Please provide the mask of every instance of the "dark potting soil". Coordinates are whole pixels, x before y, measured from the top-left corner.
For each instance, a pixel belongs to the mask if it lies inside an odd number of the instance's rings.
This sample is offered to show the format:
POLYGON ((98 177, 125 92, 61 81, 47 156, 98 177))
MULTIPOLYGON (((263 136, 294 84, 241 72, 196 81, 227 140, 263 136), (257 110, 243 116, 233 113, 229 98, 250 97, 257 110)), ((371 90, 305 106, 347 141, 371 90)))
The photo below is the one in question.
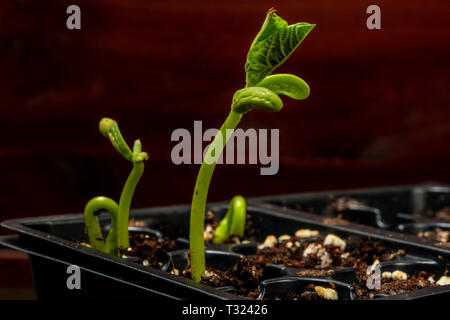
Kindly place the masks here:
MULTIPOLYGON (((381 289, 368 290, 367 285, 367 278, 366 271, 368 267, 377 261, 382 262, 394 260, 396 257, 406 255, 405 251, 388 252, 381 242, 364 241, 343 251, 339 248, 322 245, 324 237, 320 237, 314 241, 303 241, 298 238, 294 237, 291 239, 278 244, 273 247, 260 249, 255 254, 246 256, 230 269, 225 271, 207 269, 206 276, 202 279, 202 283, 216 287, 227 286, 232 286, 236 288, 239 295, 252 299, 258 298, 260 290, 260 282, 262 278, 262 272, 265 264, 273 264, 296 267, 300 269, 297 275, 304 276, 326 278, 331 278, 332 271, 344 267, 355 267, 357 281, 353 284, 359 299, 372 299, 377 294, 393 295, 422 288, 436 286, 431 282, 427 280, 434 275, 423 272, 419 272, 403 280, 381 279, 381 289), (310 245, 321 247, 316 254, 303 255, 310 245), (326 260, 327 266, 323 269, 323 256, 328 256, 326 260)), ((304 292, 294 293, 289 297, 293 299, 311 300, 322 299, 315 290, 315 285, 310 285, 304 292)), ((181 276, 190 277, 190 270, 181 270, 181 276)))
POLYGON ((445 243, 449 242, 450 238, 450 231, 448 231, 438 228, 433 229, 435 230, 419 232, 417 235, 420 237, 431 240, 439 242, 445 243))
MULTIPOLYGON (((214 231, 220 223, 214 219, 214 213, 211 211, 207 211, 205 215, 205 225, 204 238, 206 243, 211 243, 214 236, 214 231)), ((255 236, 256 232, 253 226, 250 215, 247 215, 246 222, 245 230, 244 234, 245 234, 245 242, 258 242, 259 239, 255 236)), ((234 235, 225 240, 224 244, 238 244, 244 241, 240 236, 234 235)))
POLYGON ((442 220, 450 220, 450 207, 445 207, 440 210, 436 211, 430 210, 426 211, 425 215, 428 217, 434 218, 442 220))
MULTIPOLYGON (((319 237, 316 241, 300 241, 300 239, 294 237, 292 240, 286 241, 272 248, 265 248, 261 250, 255 255, 249 256, 250 261, 254 261, 258 264, 272 263, 303 269, 297 274, 301 276, 310 276, 330 278, 330 271, 346 267, 351 267, 355 268, 357 281, 353 284, 360 299, 372 299, 376 293, 392 295, 408 291, 416 290, 420 288, 434 286, 434 284, 425 279, 433 275, 423 274, 419 277, 414 275, 406 280, 381 280, 381 288, 373 291, 367 288, 367 277, 366 272, 368 267, 376 262, 382 262, 394 260, 395 258, 407 254, 403 249, 396 252, 388 252, 382 243, 373 241, 365 241, 353 246, 349 245, 345 250, 331 246, 323 246, 323 237, 319 237), (316 254, 310 254, 305 257, 304 253, 310 245, 320 246, 316 254), (294 242, 294 246, 289 244, 294 242)), ((315 292, 313 296, 317 295, 315 292)))
POLYGON ((395 295, 403 293, 417 290, 423 288, 436 286, 433 281, 429 281, 430 277, 434 279, 434 275, 423 271, 419 271, 412 275, 408 275, 407 280, 381 279, 381 288, 377 289, 369 290, 365 284, 368 276, 363 268, 357 269, 357 276, 359 283, 356 287, 356 292, 359 298, 364 300, 368 299, 372 299, 377 294, 395 295))
MULTIPOLYGON (((161 239, 157 239, 155 236, 144 234, 134 233, 130 233, 130 248, 123 250, 120 253, 123 258, 131 258, 145 266, 157 268, 161 268, 166 261, 167 263, 167 252, 179 250, 184 248, 177 245, 174 239, 175 239, 183 234, 180 232, 170 232, 163 232, 164 235, 169 234, 161 239)), ((205 243, 212 243, 213 233, 214 229, 218 226, 219 222, 214 220, 214 214, 209 210, 205 215, 205 243)), ((246 241, 257 242, 256 238, 252 236, 255 232, 250 217, 248 217, 245 231, 246 237, 246 241)), ((130 219, 129 226, 136 227, 145 227, 148 225, 143 221, 130 219)), ((237 236, 233 236, 225 241, 225 243, 234 244, 241 243, 242 239, 237 236)))
MULTIPOLYGON (((259 266, 253 264, 245 257, 243 257, 231 268, 224 271, 211 268, 206 268, 205 276, 202 278, 201 283, 215 287, 231 286, 236 288, 236 294, 252 299, 256 299, 260 292, 260 285, 263 269, 259 266)), ((191 269, 181 270, 181 275, 190 278, 191 276, 191 269)))
POLYGON ((167 262, 168 252, 179 249, 174 240, 170 240, 167 236, 162 239, 158 239, 153 236, 145 234, 137 234, 131 233, 129 237, 130 239, 130 247, 127 249, 123 249, 120 253, 123 258, 131 258, 129 257, 139 258, 139 261, 145 266, 160 268, 167 262))
MULTIPOLYGON (((272 236, 274 243, 266 243, 255 237, 255 233, 250 222, 246 227, 246 239, 235 238, 228 242, 237 243, 242 243, 242 241, 255 241, 260 244, 256 253, 247 255, 241 259, 232 267, 226 270, 207 268, 206 273, 201 282, 214 287, 232 286, 236 289, 236 294, 251 299, 256 299, 260 293, 260 284, 263 279, 263 269, 266 264, 273 264, 297 268, 299 276, 326 278, 331 279, 333 270, 348 267, 354 267, 357 281, 353 284, 359 299, 372 299, 377 294, 393 295, 422 288, 435 286, 434 282, 427 280, 434 275, 422 271, 408 276, 406 280, 381 279, 381 288, 369 290, 367 286, 367 268, 375 263, 380 263, 393 260, 397 257, 407 254, 404 250, 393 252, 388 251, 382 243, 370 240, 353 243, 346 242, 345 248, 335 244, 331 245, 324 245, 325 236, 321 235, 306 239, 293 236, 286 236, 278 239, 272 236)), ((149 235, 131 233, 130 238, 130 248, 121 252, 123 256, 140 258, 143 265, 158 268, 166 261, 168 252, 180 249, 172 238, 165 237, 159 240, 149 235)), ((316 291, 315 286, 311 284, 300 292, 291 293, 290 299, 312 300, 323 299, 316 291)), ((218 223, 210 211, 206 214, 205 225, 205 241, 210 242, 212 238, 208 240, 207 233, 209 229, 214 230, 218 223)), ((190 278, 191 274, 188 266, 185 270, 171 269, 171 273, 190 278)))
MULTIPOLYGON (((316 286, 312 284, 310 284, 300 292, 295 292, 288 295, 288 299, 291 300, 304 300, 309 301, 322 300, 326 299, 321 296, 320 296, 316 290, 316 286)), ((325 288, 328 289, 334 289, 334 286, 330 286, 330 288, 325 288)), ((276 300, 280 300, 282 299, 276 298, 274 299, 276 300)))

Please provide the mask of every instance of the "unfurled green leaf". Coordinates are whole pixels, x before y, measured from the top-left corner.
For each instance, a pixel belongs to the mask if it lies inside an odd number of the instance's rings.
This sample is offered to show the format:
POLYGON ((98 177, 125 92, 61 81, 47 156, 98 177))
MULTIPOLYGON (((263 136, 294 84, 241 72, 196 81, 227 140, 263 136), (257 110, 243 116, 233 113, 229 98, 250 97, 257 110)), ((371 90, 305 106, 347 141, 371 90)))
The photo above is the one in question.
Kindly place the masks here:
POLYGON ((263 87, 269 89, 275 93, 279 95, 283 95, 295 99, 300 100, 305 99, 309 96, 310 90, 309 86, 305 81, 298 77, 290 74, 275 74, 277 75, 266 76, 262 81, 257 84, 258 87, 263 87))
POLYGON ((247 86, 254 86, 260 82, 276 68, 281 65, 298 46, 313 28, 316 25, 303 22, 298 23, 288 26, 287 22, 278 16, 271 9, 268 13, 265 21, 260 31, 254 40, 249 50, 245 66, 247 86))

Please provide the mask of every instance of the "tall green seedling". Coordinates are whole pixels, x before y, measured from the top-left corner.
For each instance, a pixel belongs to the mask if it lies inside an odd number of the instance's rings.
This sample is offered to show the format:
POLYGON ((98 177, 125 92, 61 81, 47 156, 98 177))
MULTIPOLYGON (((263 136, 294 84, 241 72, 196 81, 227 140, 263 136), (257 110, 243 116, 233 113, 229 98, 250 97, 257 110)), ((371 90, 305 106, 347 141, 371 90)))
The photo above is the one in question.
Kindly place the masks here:
POLYGON ((251 45, 245 66, 246 78, 246 86, 234 93, 230 112, 208 149, 206 153, 198 174, 193 195, 190 219, 190 251, 192 278, 196 281, 200 281, 205 272, 205 262, 203 233, 206 202, 209 187, 216 163, 226 144, 231 135, 226 133, 228 129, 234 130, 237 126, 244 114, 254 109, 261 109, 274 112, 281 111, 283 103, 279 96, 283 95, 294 99, 301 100, 309 97, 310 89, 306 82, 296 76, 289 74, 279 74, 271 75, 271 73, 287 59, 316 25, 303 22, 290 25, 276 14, 274 10, 270 10, 260 31, 251 45))
POLYGON ((132 170, 126 181, 120 196, 119 204, 109 198, 101 196, 91 199, 86 205, 84 213, 85 220, 85 224, 87 228, 89 240, 92 247, 110 254, 117 255, 120 249, 124 249, 129 247, 129 235, 128 230, 129 214, 131 203, 135 189, 144 171, 144 161, 148 159, 148 154, 142 151, 142 146, 139 139, 134 142, 133 150, 131 150, 125 141, 120 132, 117 122, 109 118, 102 118, 99 124, 99 128, 101 133, 110 140, 113 146, 122 156, 133 164, 132 170), (111 227, 105 240, 102 233, 98 219, 98 215, 101 210, 106 210, 111 216, 111 227))

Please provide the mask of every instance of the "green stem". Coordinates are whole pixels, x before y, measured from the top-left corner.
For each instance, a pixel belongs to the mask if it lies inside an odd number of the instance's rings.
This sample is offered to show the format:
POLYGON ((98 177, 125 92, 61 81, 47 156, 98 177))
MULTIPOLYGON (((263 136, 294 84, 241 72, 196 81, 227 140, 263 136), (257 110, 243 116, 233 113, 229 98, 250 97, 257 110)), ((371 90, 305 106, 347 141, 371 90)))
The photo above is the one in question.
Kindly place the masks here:
POLYGON ((142 151, 142 146, 139 139, 134 142, 133 151, 128 146, 120 132, 117 122, 110 118, 102 118, 99 124, 99 129, 102 134, 109 139, 116 150, 124 157, 133 163, 133 169, 128 177, 120 197, 119 205, 111 199, 103 197, 98 197, 93 199, 86 205, 85 212, 85 221, 90 241, 93 247, 103 251, 117 255, 119 253, 118 249, 123 248, 125 249, 129 247, 128 219, 132 198, 136 187, 144 171, 144 161, 148 159, 148 154, 142 151), (111 216, 111 228, 105 244, 98 219, 95 212, 101 209, 107 209, 111 216))
POLYGON ((86 205, 84 213, 85 223, 88 233, 90 243, 94 248, 110 254, 117 255, 118 243, 118 225, 119 205, 113 200, 106 197, 95 197, 89 201, 86 205), (98 219, 98 212, 103 209, 106 210, 111 216, 111 228, 105 242, 98 219))
POLYGON ((192 203, 190 219, 190 247, 191 269, 192 278, 199 283, 205 272, 204 237, 204 223, 206 203, 209 186, 215 168, 216 162, 208 163, 205 160, 212 157, 212 150, 215 150, 215 159, 217 160, 230 137, 226 133, 227 129, 235 129, 243 115, 231 110, 227 118, 220 129, 220 130, 210 145, 199 171, 195 185, 192 203))
POLYGON ((133 162, 133 169, 128 177, 124 187, 122 191, 121 196, 119 201, 118 216, 118 244, 119 248, 129 248, 129 239, 128 226, 129 214, 131 203, 135 189, 143 173, 144 169, 144 161, 133 162))

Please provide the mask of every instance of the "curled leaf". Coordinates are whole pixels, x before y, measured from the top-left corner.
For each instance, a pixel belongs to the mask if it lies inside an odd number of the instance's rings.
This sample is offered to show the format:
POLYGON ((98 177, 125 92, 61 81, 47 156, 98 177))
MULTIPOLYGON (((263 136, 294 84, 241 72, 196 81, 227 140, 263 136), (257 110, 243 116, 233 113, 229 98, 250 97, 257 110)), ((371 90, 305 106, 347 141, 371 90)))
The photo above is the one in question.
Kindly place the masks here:
POLYGON ((133 153, 127 144, 122 136, 118 126, 118 123, 114 120, 110 118, 102 118, 99 124, 99 129, 102 134, 110 140, 114 148, 125 158, 130 161, 133 161, 133 153))
POLYGON ((283 106, 283 104, 281 100, 276 93, 266 88, 262 87, 248 87, 236 91, 233 97, 232 110, 238 113, 243 114, 253 109, 262 109, 270 111, 277 112, 281 110, 283 106))
POLYGON ((103 136, 108 137, 109 133, 114 129, 112 128, 118 125, 116 121, 110 118, 106 118, 106 116, 104 119, 103 117, 99 123, 99 129, 103 136))
POLYGON ((244 234, 246 221, 246 203, 243 197, 238 195, 233 197, 231 201, 227 212, 223 219, 220 221, 219 225, 214 232, 213 243, 218 244, 222 243, 229 237, 233 235, 237 235, 243 238, 244 234))

